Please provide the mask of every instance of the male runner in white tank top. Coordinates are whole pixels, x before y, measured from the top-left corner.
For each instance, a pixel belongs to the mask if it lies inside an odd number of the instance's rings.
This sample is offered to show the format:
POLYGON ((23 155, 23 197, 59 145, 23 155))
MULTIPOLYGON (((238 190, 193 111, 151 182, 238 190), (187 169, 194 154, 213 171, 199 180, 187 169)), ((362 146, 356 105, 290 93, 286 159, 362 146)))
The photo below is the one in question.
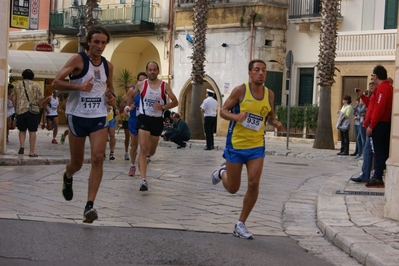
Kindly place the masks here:
POLYGON ((66 166, 66 170, 63 175, 63 184, 62 191, 64 198, 68 201, 72 200, 73 196, 72 183, 74 174, 80 170, 83 164, 84 156, 85 141, 87 136, 89 137, 91 152, 91 168, 88 183, 88 192, 87 203, 83 215, 83 223, 91 223, 98 218, 97 212, 93 207, 94 203, 101 181, 103 173, 103 156, 106 148, 108 123, 107 118, 107 105, 115 106, 115 101, 114 88, 112 83, 113 69, 113 65, 103 57, 101 56, 110 40, 110 35, 107 29, 101 26, 94 26, 89 29, 86 39, 86 42, 81 44, 87 53, 80 53, 72 57, 58 74, 52 83, 53 89, 57 89, 61 91, 69 91, 69 96, 67 102, 66 109, 67 121, 69 129, 69 140, 71 159, 66 166), (65 80, 69 76, 69 82, 65 80))
POLYGON ((141 179, 140 184, 140 191, 148 191, 148 185, 146 180, 147 164, 147 155, 153 156, 155 153, 161 133, 163 129, 163 110, 173 108, 178 105, 178 100, 167 83, 157 78, 159 73, 159 65, 155 62, 148 62, 146 68, 146 73, 149 78, 136 84, 136 90, 129 90, 121 104, 121 106, 129 105, 137 93, 141 94, 138 122, 138 137, 140 148, 139 163, 139 167, 141 179))

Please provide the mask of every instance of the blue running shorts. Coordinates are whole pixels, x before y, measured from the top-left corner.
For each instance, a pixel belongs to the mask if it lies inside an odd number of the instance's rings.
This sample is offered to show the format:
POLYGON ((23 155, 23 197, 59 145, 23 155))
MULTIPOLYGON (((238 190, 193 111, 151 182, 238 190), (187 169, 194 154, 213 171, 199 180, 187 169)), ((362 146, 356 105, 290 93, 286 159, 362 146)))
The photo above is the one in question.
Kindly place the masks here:
POLYGON ((70 130, 73 135, 77 137, 84 137, 88 136, 92 133, 97 131, 108 127, 108 121, 106 116, 102 117, 92 118, 87 118, 79 117, 71 115, 67 115, 67 123, 70 130))
POLYGON ((260 158, 264 158, 265 156, 265 149, 263 146, 257 148, 238 150, 240 149, 235 149, 230 147, 226 147, 224 150, 223 156, 228 162, 233 163, 238 163, 245 164, 247 161, 260 158))

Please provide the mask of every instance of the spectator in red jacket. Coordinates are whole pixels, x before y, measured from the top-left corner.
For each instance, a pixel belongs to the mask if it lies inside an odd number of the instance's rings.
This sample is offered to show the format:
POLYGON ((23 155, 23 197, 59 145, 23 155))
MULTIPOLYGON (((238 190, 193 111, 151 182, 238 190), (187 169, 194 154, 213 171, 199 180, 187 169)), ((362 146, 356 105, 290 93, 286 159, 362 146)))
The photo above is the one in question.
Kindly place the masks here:
POLYGON ((374 145, 375 158, 374 159, 374 175, 368 182, 366 186, 370 188, 380 187, 384 187, 384 183, 382 180, 383 172, 386 167, 386 161, 389 156, 390 135, 393 95, 393 88, 388 78, 386 69, 382 65, 377 65, 373 71, 372 77, 377 86, 370 104, 373 104, 372 109, 370 113, 369 120, 365 120, 365 123, 369 122, 368 126, 366 130, 366 134, 368 137, 372 137, 372 141, 374 145))

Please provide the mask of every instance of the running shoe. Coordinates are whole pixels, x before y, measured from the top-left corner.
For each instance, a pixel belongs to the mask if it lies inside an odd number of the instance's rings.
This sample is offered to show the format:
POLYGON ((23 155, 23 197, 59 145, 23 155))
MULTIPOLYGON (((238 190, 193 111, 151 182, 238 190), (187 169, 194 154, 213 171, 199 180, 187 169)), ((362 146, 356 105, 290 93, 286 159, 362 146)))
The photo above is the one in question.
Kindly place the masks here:
POLYGON ((57 140, 55 139, 53 139, 52 142, 52 144, 58 144, 57 140))
POLYGON ((93 221, 98 219, 98 214, 96 210, 92 207, 90 207, 86 206, 84 212, 83 219, 83 223, 93 223, 93 221))
POLYGON ((115 160, 114 154, 112 153, 110 153, 109 160, 115 160))
POLYGON ((66 201, 71 201, 73 197, 72 182, 73 184, 73 178, 72 176, 69 180, 67 177, 66 172, 65 170, 63 174, 62 192, 62 193, 66 201))
POLYGON ((148 185, 146 180, 144 179, 143 178, 140 182, 140 187, 139 191, 148 191, 148 185))
POLYGON ((134 165, 131 165, 128 173, 129 176, 135 176, 136 168, 134 165))
POLYGON ((61 137, 60 141, 62 145, 63 144, 65 143, 65 134, 62 134, 61 137))
POLYGON ((149 155, 150 156, 146 156, 147 160, 147 164, 149 164, 151 161, 151 156, 149 155))
POLYGON ((124 158, 124 159, 128 161, 129 160, 130 160, 129 154, 127 153, 125 153, 124 158))
POLYGON ((241 223, 237 223, 235 226, 233 233, 234 236, 247 239, 252 239, 253 237, 252 233, 249 232, 246 227, 245 224, 240 222, 241 223))
POLYGON ((220 168, 216 169, 212 174, 211 176, 212 184, 215 185, 219 183, 222 179, 221 172, 222 170, 226 170, 226 166, 225 163, 223 163, 220 168))

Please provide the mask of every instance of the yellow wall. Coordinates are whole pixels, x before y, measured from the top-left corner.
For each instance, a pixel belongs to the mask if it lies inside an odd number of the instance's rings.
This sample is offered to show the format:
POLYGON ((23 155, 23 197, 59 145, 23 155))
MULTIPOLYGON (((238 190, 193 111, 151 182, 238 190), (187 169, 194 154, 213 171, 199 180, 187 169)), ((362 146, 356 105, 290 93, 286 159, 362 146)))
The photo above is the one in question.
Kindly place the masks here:
MULTIPOLYGON (((231 5, 227 6, 223 6, 222 8, 214 8, 210 7, 208 11, 208 26, 226 24, 239 24, 242 16, 244 20, 243 27, 247 26, 247 21, 249 18, 249 11, 254 10, 257 14, 261 15, 261 21, 266 23, 270 28, 270 26, 277 27, 286 28, 286 8, 280 6, 260 5, 252 5, 245 6, 245 13, 246 14, 242 15, 243 11, 243 5, 231 5)), ((193 24, 193 11, 191 8, 187 10, 177 10, 175 16, 175 27, 177 28, 182 27, 193 24)))

